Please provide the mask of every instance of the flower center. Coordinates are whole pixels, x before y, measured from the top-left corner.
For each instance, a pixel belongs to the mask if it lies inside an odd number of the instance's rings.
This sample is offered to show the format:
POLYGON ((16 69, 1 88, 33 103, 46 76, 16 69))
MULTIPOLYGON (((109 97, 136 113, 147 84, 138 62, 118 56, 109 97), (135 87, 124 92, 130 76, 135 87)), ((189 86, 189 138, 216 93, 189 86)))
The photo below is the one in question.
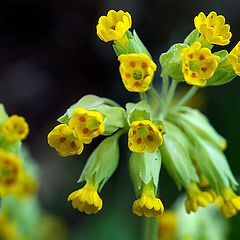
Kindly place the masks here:
POLYGON ((196 72, 198 72, 200 68, 199 63, 199 61, 195 60, 191 60, 189 63, 190 70, 196 72))
POLYGON ((136 80, 141 80, 142 79, 142 75, 143 75, 141 71, 139 70, 134 70, 132 74, 133 75, 133 79, 136 80))

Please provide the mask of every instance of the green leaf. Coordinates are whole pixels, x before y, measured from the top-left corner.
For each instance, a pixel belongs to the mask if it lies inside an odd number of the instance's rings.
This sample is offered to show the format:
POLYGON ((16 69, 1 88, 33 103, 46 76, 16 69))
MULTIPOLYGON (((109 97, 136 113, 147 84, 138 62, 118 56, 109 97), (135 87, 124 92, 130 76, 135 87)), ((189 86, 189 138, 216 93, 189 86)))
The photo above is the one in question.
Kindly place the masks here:
POLYGON ((126 115, 127 121, 129 125, 134 121, 145 120, 151 120, 152 116, 151 115, 151 110, 149 106, 146 102, 146 101, 143 100, 137 103, 127 103, 126 106, 127 112, 126 110, 126 115))
POLYGON ((198 40, 199 36, 199 31, 198 33, 197 29, 195 29, 185 38, 184 43, 185 44, 191 45, 198 40))
POLYGON ((112 175, 116 169, 118 165, 119 157, 119 149, 118 142, 119 136, 120 135, 116 134, 103 140, 93 152, 90 156, 84 168, 78 181, 79 182, 86 181, 90 181, 94 179, 95 183, 95 184, 99 184, 99 191, 101 190, 103 186, 108 180, 112 175))
POLYGON ((159 176, 161 165, 161 155, 159 150, 154 151, 156 152, 150 153, 146 152, 142 153, 132 153, 131 156, 129 164, 131 178, 134 186, 135 191, 138 196, 141 194, 141 190, 143 183, 146 184, 150 183, 152 179, 155 187, 155 191, 157 191, 159 176))
POLYGON ((181 50, 189 46, 187 44, 183 44, 179 43, 174 45, 165 53, 161 54, 160 58, 160 62, 162 67, 162 77, 169 76, 176 81, 184 81, 184 77, 182 71, 182 60, 180 56, 180 54, 181 50))

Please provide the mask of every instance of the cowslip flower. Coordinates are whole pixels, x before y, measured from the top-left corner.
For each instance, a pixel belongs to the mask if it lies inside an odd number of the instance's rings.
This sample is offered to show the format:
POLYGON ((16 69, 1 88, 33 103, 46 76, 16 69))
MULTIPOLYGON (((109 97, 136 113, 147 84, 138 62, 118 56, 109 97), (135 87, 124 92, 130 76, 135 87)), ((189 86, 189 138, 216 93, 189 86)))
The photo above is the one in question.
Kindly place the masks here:
POLYGON ((228 56, 228 60, 229 62, 232 66, 236 74, 240 76, 240 59, 239 61, 240 57, 240 42, 237 43, 237 44, 232 50, 229 54, 228 56))
POLYGON ((99 112, 95 111, 90 111, 83 108, 77 108, 73 113, 72 117, 69 121, 69 126, 75 130, 77 136, 83 143, 88 144, 92 141, 92 139, 100 135, 104 132, 105 129, 104 124, 104 119, 103 115, 99 112))
POLYGON ((217 13, 213 11, 206 16, 203 12, 198 13, 200 14, 194 18, 194 23, 196 28, 202 35, 205 40, 211 44, 214 44, 223 46, 229 44, 230 40, 230 39, 232 35, 230 31, 230 25, 226 24, 225 25, 225 20, 224 16, 220 15, 217 15, 217 13))
POLYGON ((162 144, 163 140, 162 134, 159 130, 151 121, 147 120, 143 120, 141 121, 134 121, 131 123, 128 135, 128 143, 129 149, 133 152, 141 153, 145 151, 149 152, 153 152, 162 144))
POLYGON ((22 172, 23 171, 22 166, 21 160, 15 155, 5 150, 0 148, 0 196, 3 195, 10 194, 14 193, 14 192, 18 185, 21 178, 22 172))
POLYGON ((127 12, 125 12, 121 10, 117 11, 111 10, 107 13, 107 16, 101 16, 98 21, 98 24, 96 28, 97 30, 97 34, 100 39, 105 42, 117 40, 121 39, 129 28, 131 28, 132 22, 131 15, 127 12))
POLYGON ((214 197, 211 192, 203 191, 200 190, 196 183, 191 183, 187 189, 188 197, 185 202, 185 206, 187 213, 195 212, 197 211, 199 206, 206 207, 209 203, 213 203, 214 199, 214 197))
POLYGON ((206 85, 208 79, 212 77, 218 65, 218 62, 221 58, 211 53, 211 51, 207 48, 201 48, 201 46, 200 42, 195 42, 194 44, 189 47, 185 48, 181 51, 180 56, 182 59, 182 70, 186 82, 191 85, 202 86, 206 85))
POLYGON ((148 183, 150 184, 144 184, 143 186, 142 193, 140 198, 134 201, 132 208, 133 213, 139 216, 152 217, 154 217, 162 215, 164 211, 164 207, 160 199, 155 197, 154 188, 152 182, 148 183))
POLYGON ((22 140, 26 138, 29 132, 29 128, 28 124, 25 119, 26 118, 16 115, 12 115, 4 122, 2 128, 3 134, 6 139, 10 141, 22 140))
POLYGON ((226 188, 228 189, 224 189, 221 191, 222 199, 223 197, 224 201, 220 209, 223 215, 227 218, 229 218, 237 214, 240 210, 240 196, 236 195, 231 188, 226 188))
POLYGON ((84 146, 81 140, 80 140, 74 136, 74 130, 66 124, 58 124, 48 135, 48 144, 56 150, 59 154, 61 156, 66 157, 64 156, 69 156, 77 154, 78 155, 82 153, 84 146))
POLYGON ((154 73, 155 72, 157 68, 156 64, 152 61, 148 55, 144 53, 136 54, 138 53, 133 53, 129 54, 123 54, 118 57, 118 59, 120 62, 120 66, 119 68, 122 80, 126 89, 129 91, 134 92, 143 92, 147 91, 150 83, 151 83, 154 73))
POLYGON ((158 220, 159 234, 159 240, 169 240, 173 239, 176 235, 177 231, 177 218, 176 214, 172 211, 168 210, 169 211, 165 211, 163 215, 159 216, 158 220))
POLYGON ((97 190, 98 190, 98 186, 93 183, 92 181, 88 181, 84 186, 84 187, 70 194, 68 198, 68 201, 72 201, 72 205, 74 209, 78 209, 80 212, 84 212, 87 214, 94 214, 101 210, 102 208, 103 203, 101 198, 99 196, 97 190))

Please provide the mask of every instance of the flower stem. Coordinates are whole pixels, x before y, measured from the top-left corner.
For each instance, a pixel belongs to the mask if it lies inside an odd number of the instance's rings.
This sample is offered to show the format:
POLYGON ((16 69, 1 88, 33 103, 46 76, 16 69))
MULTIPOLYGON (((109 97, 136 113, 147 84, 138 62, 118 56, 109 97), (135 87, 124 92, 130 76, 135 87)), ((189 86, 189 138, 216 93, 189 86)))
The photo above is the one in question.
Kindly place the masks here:
POLYGON ((146 240, 157 240, 158 238, 157 223, 157 219, 156 217, 148 218, 144 217, 144 221, 143 223, 144 225, 143 232, 144 230, 143 234, 143 238, 141 239, 146 240))
POLYGON ((192 86, 188 92, 177 102, 176 106, 181 106, 188 102, 195 94, 199 88, 200 87, 194 86, 192 86))
POLYGON ((171 103, 175 93, 176 88, 178 83, 175 81, 173 79, 169 88, 169 92, 168 90, 166 98, 166 103, 167 107, 169 107, 171 103))
POLYGON ((140 93, 140 98, 141 100, 145 100, 147 103, 147 96, 145 92, 140 92, 139 95, 140 93))
POLYGON ((166 77, 163 77, 162 82, 162 89, 161 94, 163 98, 165 98, 168 90, 169 84, 169 79, 166 75, 166 77))

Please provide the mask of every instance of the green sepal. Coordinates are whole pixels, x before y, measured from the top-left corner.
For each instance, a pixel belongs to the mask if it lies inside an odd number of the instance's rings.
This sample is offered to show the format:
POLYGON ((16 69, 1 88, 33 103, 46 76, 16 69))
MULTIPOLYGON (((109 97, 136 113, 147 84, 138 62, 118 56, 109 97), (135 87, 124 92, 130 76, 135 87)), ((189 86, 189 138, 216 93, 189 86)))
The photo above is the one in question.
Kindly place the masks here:
POLYGON ((184 44, 188 44, 189 46, 191 45, 198 40, 199 36, 199 31, 198 33, 197 29, 195 29, 185 38, 184 43, 184 44))
POLYGON ((147 102, 143 100, 137 103, 127 103, 126 106, 126 115, 127 121, 129 125, 134 121, 147 120, 151 120, 152 116, 151 115, 151 111, 150 107, 147 103, 147 102))
POLYGON ((147 54, 151 59, 151 56, 149 52, 138 36, 135 30, 133 30, 133 33, 129 39, 128 43, 126 47, 126 52, 127 54, 134 53, 143 53, 147 54))
POLYGON ((219 60, 218 66, 214 74, 207 82, 207 86, 213 86, 222 85, 228 83, 233 80, 236 76, 235 72, 232 67, 229 63, 227 58, 228 54, 229 53, 225 50, 220 50, 222 51, 215 52, 214 55, 216 55, 220 57, 220 62, 219 60))
POLYGON ((3 104, 0 103, 0 126, 7 120, 9 116, 8 115, 3 104))
POLYGON ((194 148, 193 154, 194 160, 196 160, 202 174, 207 178, 210 183, 212 189, 216 191, 218 193, 220 193, 221 188, 227 188, 231 187, 231 188, 235 189, 238 184, 232 173, 226 158, 222 151, 215 146, 210 142, 198 137, 195 137, 195 140, 196 144, 194 148))
POLYGON ((120 135, 121 134, 117 133, 116 134, 103 140, 98 146, 92 153, 89 158, 84 168, 78 181, 78 182, 87 181, 93 181, 94 179, 94 183, 99 186, 99 191, 102 191, 101 190, 104 185, 112 175, 116 169, 118 165, 119 157, 119 149, 118 142, 120 135))
POLYGON ((126 114, 124 109, 120 107, 113 107, 103 104, 88 110, 92 110, 97 111, 104 115, 104 124, 105 130, 103 134, 104 135, 110 135, 118 129, 121 128, 125 127, 127 124, 126 118, 126 114))
POLYGON ((174 115, 173 120, 177 123, 179 119, 180 119, 185 122, 200 136, 204 139, 208 140, 221 149, 224 150, 224 145, 226 145, 226 141, 224 137, 223 137, 219 134, 217 132, 212 126, 206 116, 204 115, 198 110, 187 107, 181 107, 182 111, 179 113, 174 115))
POLYGON ((184 187, 186 188, 192 181, 196 182, 199 180, 189 154, 190 143, 182 131, 176 126, 169 122, 165 122, 164 126, 166 130, 166 133, 163 138, 163 144, 159 148, 161 152, 163 164, 169 173, 172 177, 179 188, 184 187))
POLYGON ((132 153, 130 159, 129 166, 131 179, 134 186, 135 192, 137 196, 140 196, 143 184, 149 184, 151 180, 153 181, 155 189, 155 193, 156 193, 158 185, 160 169, 161 169, 161 155, 159 150, 154 151, 156 152, 150 153, 146 152, 142 153, 132 153))
POLYGON ((67 123, 71 117, 72 115, 72 114, 76 108, 84 108, 88 110, 98 106, 102 104, 107 104, 111 106, 120 106, 112 100, 106 98, 102 98, 95 95, 87 95, 83 97, 79 100, 79 101, 68 108, 64 115, 63 115, 56 120, 60 122, 61 123, 67 123))
POLYGON ((181 119, 178 119, 179 125, 184 131, 190 141, 192 145, 191 149, 191 155, 192 159, 196 161, 199 167, 202 174, 207 178, 211 186, 218 194, 221 187, 227 188, 231 186, 234 190, 238 184, 233 175, 229 166, 226 158, 222 151, 211 142, 203 138, 198 134, 194 130, 188 123, 181 119))
POLYGON ((187 44, 177 43, 178 44, 174 44, 166 53, 161 54, 160 59, 160 63, 162 67, 162 72, 161 76, 164 77, 169 76, 176 81, 184 81, 184 77, 182 71, 182 60, 180 56, 180 54, 181 50, 189 46, 187 44))
POLYGON ((126 54, 126 50, 118 45, 114 44, 112 45, 115 52, 117 56, 120 56, 122 54, 126 54))

